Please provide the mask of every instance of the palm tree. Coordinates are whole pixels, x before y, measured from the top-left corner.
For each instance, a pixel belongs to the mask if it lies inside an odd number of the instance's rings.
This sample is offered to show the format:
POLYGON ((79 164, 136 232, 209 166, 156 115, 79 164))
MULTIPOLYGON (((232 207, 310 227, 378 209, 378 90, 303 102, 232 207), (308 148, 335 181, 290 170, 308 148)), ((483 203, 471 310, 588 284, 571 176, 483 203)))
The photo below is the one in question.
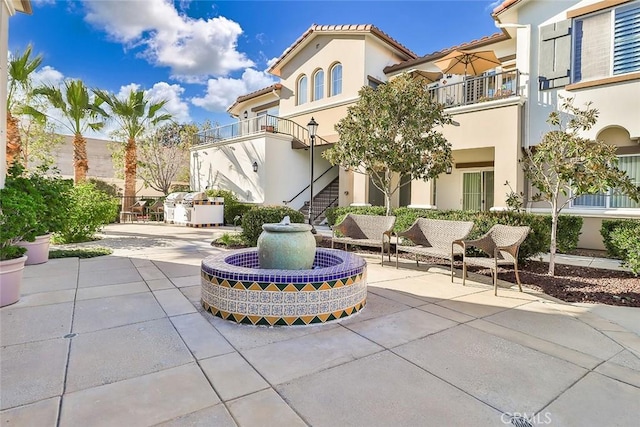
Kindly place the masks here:
POLYGON ((131 90, 127 99, 120 99, 116 95, 100 90, 94 90, 96 97, 108 105, 111 111, 110 117, 117 122, 126 140, 124 160, 124 170, 125 180, 124 187, 123 210, 128 210, 134 201, 136 192, 137 158, 137 152, 136 139, 143 135, 148 129, 173 117, 169 114, 158 114, 168 100, 151 103, 142 90, 131 90))
MULTIPOLYGON (((95 131, 101 130, 104 124, 102 117, 108 116, 100 107, 103 101, 97 98, 93 102, 90 98, 89 90, 81 80, 64 81, 64 95, 60 88, 49 86, 45 86, 34 89, 33 94, 44 96, 52 106, 62 113, 62 120, 50 117, 68 129, 74 136, 73 142, 74 148, 74 182, 79 183, 86 179, 88 168, 88 160, 86 148, 86 141, 82 134, 89 128, 95 131)), ((41 117, 45 114, 32 109, 28 112, 35 117, 41 117)))
POLYGON ((12 55, 9 61, 8 68, 8 83, 6 125, 7 127, 6 150, 6 161, 9 167, 20 155, 22 144, 19 128, 18 119, 13 113, 21 114, 20 105, 16 95, 17 90, 22 90, 27 96, 31 89, 31 82, 30 75, 41 65, 43 58, 40 54, 31 59, 32 47, 29 44, 23 53, 17 52, 12 55))

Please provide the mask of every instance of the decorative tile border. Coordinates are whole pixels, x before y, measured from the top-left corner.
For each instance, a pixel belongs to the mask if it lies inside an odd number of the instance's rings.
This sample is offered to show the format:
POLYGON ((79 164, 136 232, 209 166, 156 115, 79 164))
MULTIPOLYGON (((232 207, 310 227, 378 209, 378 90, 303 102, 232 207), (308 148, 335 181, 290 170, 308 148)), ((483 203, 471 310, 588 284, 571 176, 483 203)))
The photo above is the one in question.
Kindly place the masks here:
POLYGON ((224 202, 220 202, 204 200, 194 200, 193 203, 195 205, 224 205, 224 202))
POLYGON ((222 223, 218 223, 200 224, 186 223, 186 226, 196 228, 219 227, 225 225, 222 223))
POLYGON ((366 305, 366 263, 358 256, 343 251, 318 248, 314 264, 315 270, 273 270, 254 268, 258 264, 257 250, 253 248, 209 257, 202 261, 201 278, 203 307, 221 318, 254 325, 287 326, 304 325, 327 322, 345 317, 360 311, 366 305))

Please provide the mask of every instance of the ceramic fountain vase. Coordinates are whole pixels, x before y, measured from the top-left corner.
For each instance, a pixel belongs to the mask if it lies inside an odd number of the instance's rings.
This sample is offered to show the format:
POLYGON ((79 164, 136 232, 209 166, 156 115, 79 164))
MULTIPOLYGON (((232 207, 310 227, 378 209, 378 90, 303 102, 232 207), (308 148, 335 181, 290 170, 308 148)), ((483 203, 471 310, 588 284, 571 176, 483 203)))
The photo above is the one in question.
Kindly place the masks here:
POLYGON ((276 223, 262 225, 263 231, 259 237, 257 244, 260 268, 265 269, 297 270, 308 269, 312 269, 315 256, 316 248, 316 241, 311 231, 311 225, 295 223, 291 224, 276 223))

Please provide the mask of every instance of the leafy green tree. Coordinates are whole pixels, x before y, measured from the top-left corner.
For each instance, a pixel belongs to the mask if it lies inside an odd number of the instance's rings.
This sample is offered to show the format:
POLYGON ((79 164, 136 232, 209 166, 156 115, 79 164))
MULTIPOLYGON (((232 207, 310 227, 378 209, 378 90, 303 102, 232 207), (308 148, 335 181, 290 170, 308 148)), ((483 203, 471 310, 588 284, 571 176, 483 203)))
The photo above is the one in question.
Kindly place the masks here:
MULTIPOLYGON (((62 113, 62 120, 49 116, 68 130, 74 135, 73 143, 74 147, 74 183, 85 182, 88 169, 88 158, 86 148, 86 141, 83 135, 88 129, 97 131, 103 128, 104 124, 103 120, 106 114, 100 107, 103 101, 99 99, 91 100, 88 89, 81 80, 70 80, 64 82, 64 91, 57 87, 47 85, 34 89, 33 94, 44 96, 53 107, 62 113)), ((45 114, 30 106, 26 111, 37 119, 44 119, 45 114)))
POLYGON ((137 154, 137 139, 142 137, 145 132, 163 122, 171 119, 171 114, 161 114, 160 111, 169 100, 163 100, 152 103, 142 90, 131 90, 127 98, 121 99, 114 94, 101 90, 94 90, 95 96, 110 107, 110 118, 117 122, 121 132, 126 138, 124 161, 124 189, 123 210, 127 210, 134 202, 136 191, 136 183, 138 159, 137 154))
POLYGON ((402 185, 396 175, 408 176, 413 180, 425 180, 432 179, 445 172, 451 161, 451 146, 436 128, 451 123, 451 119, 444 111, 443 106, 429 96, 428 89, 420 79, 416 79, 404 74, 376 88, 364 87, 359 92, 360 100, 354 105, 349 107, 347 115, 337 123, 336 128, 340 136, 339 142, 323 154, 329 162, 370 176, 374 185, 384 193, 386 212, 389 216, 391 206, 390 201, 392 196, 402 185))
POLYGON ((198 132, 198 127, 194 125, 181 125, 174 122, 163 126, 150 136, 141 140, 139 146, 138 166, 139 176, 147 186, 166 195, 169 194, 172 183, 177 180, 189 182, 189 148, 193 139, 198 132))
POLYGON ((10 56, 8 67, 7 115, 6 120, 7 129, 6 148, 6 156, 7 164, 10 165, 21 155, 22 143, 18 115, 23 114, 23 109, 28 103, 31 93, 32 74, 41 64, 43 59, 41 54, 31 58, 32 46, 29 44, 23 53, 17 52, 10 56))
POLYGON ((617 167, 616 147, 600 141, 596 141, 581 137, 580 132, 588 130, 596 123, 599 111, 591 107, 591 103, 586 104, 584 109, 574 106, 572 97, 563 101, 562 108, 567 114, 557 111, 551 112, 546 122, 557 128, 548 132, 543 136, 541 143, 528 150, 523 160, 523 168, 526 175, 539 192, 532 198, 536 201, 544 201, 550 204, 552 221, 550 247, 549 275, 554 275, 557 240, 558 218, 562 210, 579 196, 605 192, 611 189, 619 193, 627 195, 637 202, 640 198, 640 187, 636 186, 626 174, 617 167))
POLYGON ((20 121, 19 130, 21 141, 21 149, 20 158, 23 165, 30 171, 34 171, 38 168, 53 168, 56 162, 54 153, 59 147, 63 145, 65 140, 63 136, 57 133, 54 124, 48 120, 42 120, 30 118, 30 119, 20 121))

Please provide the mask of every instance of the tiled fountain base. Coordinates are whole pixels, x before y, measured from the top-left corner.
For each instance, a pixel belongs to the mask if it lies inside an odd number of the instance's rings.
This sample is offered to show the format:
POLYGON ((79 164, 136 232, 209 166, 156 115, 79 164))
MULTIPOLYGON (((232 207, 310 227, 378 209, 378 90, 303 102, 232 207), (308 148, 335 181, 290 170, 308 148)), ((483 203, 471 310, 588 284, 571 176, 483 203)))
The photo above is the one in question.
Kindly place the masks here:
POLYGON ((257 250, 253 248, 224 253, 205 258, 202 262, 201 274, 203 307, 215 315, 228 320, 256 325, 283 326, 306 325, 331 321, 351 315, 362 309, 366 302, 366 262, 359 256, 339 250, 317 248, 313 270, 284 270, 260 269, 257 250))

